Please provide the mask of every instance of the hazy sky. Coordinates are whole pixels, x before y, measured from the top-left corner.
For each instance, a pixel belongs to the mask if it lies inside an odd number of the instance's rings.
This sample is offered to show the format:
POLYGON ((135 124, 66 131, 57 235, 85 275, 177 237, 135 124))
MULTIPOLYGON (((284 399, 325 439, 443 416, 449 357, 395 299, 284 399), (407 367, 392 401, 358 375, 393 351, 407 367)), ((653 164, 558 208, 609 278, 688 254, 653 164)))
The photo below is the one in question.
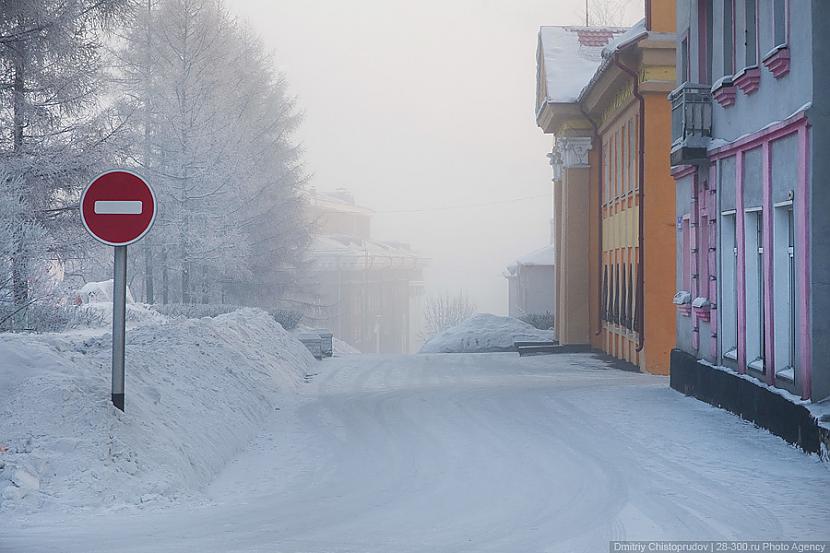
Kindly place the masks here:
MULTIPOLYGON (((579 24, 583 18, 584 0, 229 0, 230 9, 251 24, 275 52, 276 63, 286 74, 306 118, 298 136, 306 151, 305 160, 317 190, 326 191, 344 186, 352 191, 359 203, 377 211, 372 223, 375 237, 408 242, 431 261, 426 277, 428 292, 465 290, 483 311, 507 313, 507 285, 501 271, 516 257, 548 244, 551 207, 551 173, 545 157, 552 141, 534 125, 536 40, 539 25, 579 24)), ((629 19, 636 20, 639 1, 633 0, 629 19)))

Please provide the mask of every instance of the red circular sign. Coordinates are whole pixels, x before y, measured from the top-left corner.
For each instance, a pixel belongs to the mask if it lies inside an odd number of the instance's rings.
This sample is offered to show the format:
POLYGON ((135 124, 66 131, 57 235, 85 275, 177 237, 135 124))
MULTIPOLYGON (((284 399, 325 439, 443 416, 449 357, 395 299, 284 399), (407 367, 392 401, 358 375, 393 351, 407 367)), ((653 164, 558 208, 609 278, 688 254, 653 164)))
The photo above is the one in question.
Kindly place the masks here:
POLYGON ((140 176, 128 170, 112 170, 99 175, 85 189, 81 198, 81 217, 84 225, 93 237, 106 244, 114 246, 123 246, 136 242, 148 232, 154 221, 156 213, 156 202, 154 194, 148 183, 140 176))

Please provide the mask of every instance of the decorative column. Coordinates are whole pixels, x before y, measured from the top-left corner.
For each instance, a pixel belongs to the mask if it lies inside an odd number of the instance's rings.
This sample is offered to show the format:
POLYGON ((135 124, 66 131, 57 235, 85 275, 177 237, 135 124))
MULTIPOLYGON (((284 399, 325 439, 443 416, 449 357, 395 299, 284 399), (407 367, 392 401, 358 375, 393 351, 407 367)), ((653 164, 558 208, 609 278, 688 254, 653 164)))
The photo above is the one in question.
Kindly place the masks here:
POLYGON ((592 138, 583 136, 557 137, 557 149, 561 158, 561 184, 555 185, 562 200, 557 199, 557 215, 560 219, 557 225, 560 234, 557 239, 557 260, 561 266, 556 270, 559 277, 557 292, 559 317, 559 339, 561 344, 590 345, 590 263, 590 209, 590 174, 589 153, 592 148, 592 138))
POLYGON ((557 140, 562 152, 563 166, 568 169, 577 168, 587 168, 590 166, 589 161, 589 152, 592 148, 592 137, 563 137, 557 140))

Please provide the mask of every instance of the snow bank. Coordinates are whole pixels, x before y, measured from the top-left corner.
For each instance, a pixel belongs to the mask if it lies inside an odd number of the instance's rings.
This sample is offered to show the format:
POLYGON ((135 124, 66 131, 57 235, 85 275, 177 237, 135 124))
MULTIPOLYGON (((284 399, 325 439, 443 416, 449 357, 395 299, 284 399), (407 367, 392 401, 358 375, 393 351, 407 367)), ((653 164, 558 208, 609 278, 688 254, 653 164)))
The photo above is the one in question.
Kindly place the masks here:
POLYGON ((288 334, 271 316, 260 310, 246 309, 213 318, 180 320, 136 327, 127 333, 126 414, 110 405, 110 334, 89 338, 71 334, 0 336, 0 472, 0 511, 65 510, 173 500, 179 496, 195 494, 254 436, 267 415, 275 410, 281 392, 297 387, 314 361, 303 345, 288 334))
POLYGON ((346 355, 351 355, 360 354, 361 352, 356 348, 347 342, 339 339, 337 337, 333 337, 333 354, 338 357, 346 355))
MULTIPOLYGON (((89 303, 112 302, 113 296, 114 281, 112 279, 100 282, 87 282, 76 294, 77 299, 81 302, 85 304, 89 303)), ((128 285, 126 291, 126 302, 130 304, 135 302, 128 285)))
POLYGON ((553 341, 553 331, 539 330, 524 322, 514 318, 483 313, 475 315, 458 325, 444 331, 429 339, 422 347, 419 353, 478 353, 508 351, 514 351, 514 341, 553 341))

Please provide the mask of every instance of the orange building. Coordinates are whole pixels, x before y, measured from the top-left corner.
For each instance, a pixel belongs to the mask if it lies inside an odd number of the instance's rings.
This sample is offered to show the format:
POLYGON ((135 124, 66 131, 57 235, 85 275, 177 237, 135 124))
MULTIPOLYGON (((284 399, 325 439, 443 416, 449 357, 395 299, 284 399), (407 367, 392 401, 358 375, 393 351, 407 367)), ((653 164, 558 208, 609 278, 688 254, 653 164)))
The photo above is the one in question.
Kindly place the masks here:
POLYGON ((554 150, 550 156, 554 167, 554 225, 557 250, 557 336, 561 344, 589 345, 651 373, 668 374, 670 352, 675 342, 673 297, 675 269, 675 194, 669 164, 671 113, 667 95, 675 84, 674 2, 646 2, 646 18, 629 30, 582 27, 544 27, 540 32, 537 77, 537 122, 544 132, 554 135, 554 150))

